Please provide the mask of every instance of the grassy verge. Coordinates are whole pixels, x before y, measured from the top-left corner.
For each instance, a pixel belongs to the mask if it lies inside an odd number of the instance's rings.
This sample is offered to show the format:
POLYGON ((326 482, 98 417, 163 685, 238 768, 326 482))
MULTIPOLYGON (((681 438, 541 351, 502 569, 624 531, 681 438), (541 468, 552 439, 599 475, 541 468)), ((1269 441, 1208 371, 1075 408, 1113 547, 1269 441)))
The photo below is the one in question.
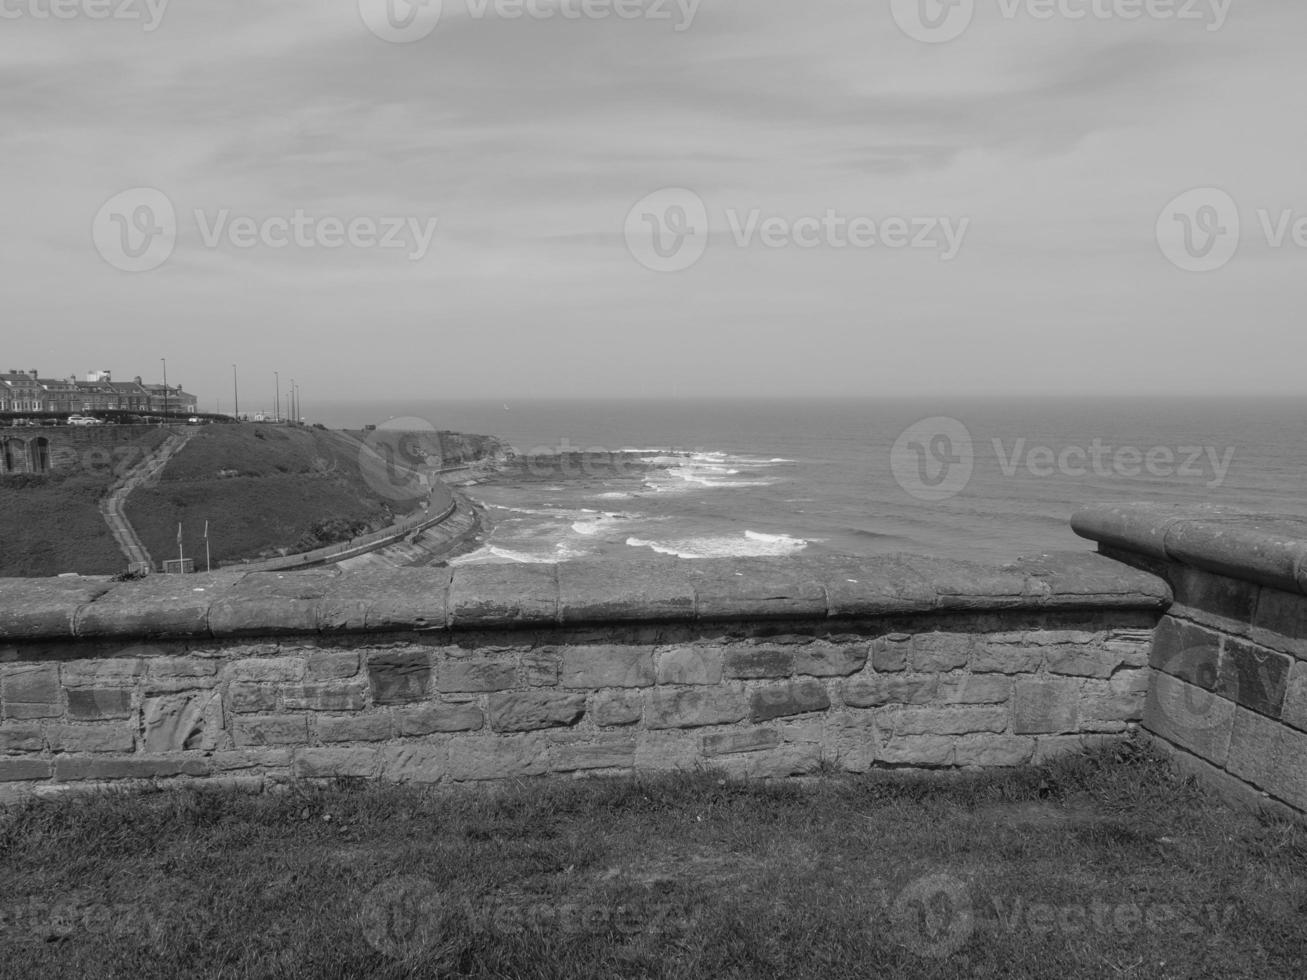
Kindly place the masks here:
POLYGON ((630 780, 547 782, 443 794, 379 785, 303 788, 262 797, 194 790, 28 804, 0 818, 0 860, 5 880, 0 966, 5 976, 532 977, 1197 977, 1301 977, 1307 949, 1307 832, 1228 811, 1145 751, 1130 747, 1068 760, 1043 770, 942 779, 889 775, 768 785, 735 783, 708 773, 630 780))
POLYGON ((88 574, 114 574, 126 568, 126 562, 97 506, 115 480, 111 472, 78 469, 39 477, 31 476, 0 479, 0 577, 51 576, 69 572, 88 574))

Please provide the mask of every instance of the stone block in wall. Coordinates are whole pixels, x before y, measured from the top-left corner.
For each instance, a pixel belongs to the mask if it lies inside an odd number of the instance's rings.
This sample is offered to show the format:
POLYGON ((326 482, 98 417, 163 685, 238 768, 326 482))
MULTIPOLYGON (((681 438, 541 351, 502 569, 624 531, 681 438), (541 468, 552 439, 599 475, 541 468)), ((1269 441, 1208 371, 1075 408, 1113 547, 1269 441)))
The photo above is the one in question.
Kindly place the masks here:
POLYGON ((247 748, 243 749, 214 752, 209 758, 215 771, 233 771, 261 769, 287 770, 291 762, 291 750, 286 748, 247 748))
POLYGON ((526 622, 556 622, 558 617, 559 591, 556 565, 464 565, 454 570, 449 596, 449 618, 451 626, 510 626, 526 622))
POLYGON ((1225 637, 1219 668, 1217 693, 1245 707, 1274 718, 1279 718, 1283 706, 1292 659, 1286 655, 1275 652, 1235 637, 1225 637))
POLYGON ((164 656, 151 658, 145 662, 145 672, 148 677, 162 679, 196 679, 217 677, 219 665, 215 659, 182 656, 176 657, 164 656))
POLYGON ((1045 653, 1045 660, 1049 673, 1056 675, 1103 679, 1110 678, 1121 663, 1120 656, 1100 647, 1086 646, 1069 646, 1059 645, 1048 648, 1045 653))
POLYGON ((701 765, 701 742, 698 736, 683 731, 638 731, 635 768, 642 771, 669 771, 694 769, 701 765))
POLYGON ((1156 629, 1150 663, 1153 668, 1181 679, 1190 684, 1209 690, 1215 690, 1219 675, 1219 660, 1220 634, 1182 621, 1168 615, 1162 617, 1156 629))
POLYGON ((953 765, 955 740, 942 735, 894 735, 886 737, 882 734, 882 740, 876 749, 876 759, 881 764, 926 767, 943 767, 953 765))
POLYGON ((360 654, 356 651, 341 651, 323 650, 310 652, 307 658, 306 679, 310 681, 318 681, 337 680, 355 677, 360 670, 360 654))
POLYGON ((812 743, 783 744, 775 748, 762 751, 719 756, 712 759, 712 765, 732 776, 752 779, 769 778, 783 778, 810 774, 818 770, 822 763, 823 757, 821 745, 812 743))
POLYGON ((754 723, 826 710, 832 705, 825 685, 820 680, 811 679, 761 687, 752 691, 750 699, 750 718, 754 723))
POLYGON ((312 747, 296 750, 294 754, 293 773, 298 778, 377 778, 380 767, 380 750, 374 747, 337 747, 321 748, 312 747))
POLYGON ((608 727, 632 725, 638 723, 642 717, 644 699, 642 694, 633 692, 602 692, 593 696, 590 712, 592 719, 596 725, 608 727))
POLYGON ((277 706, 277 689, 274 685, 242 682, 233 682, 227 690, 227 705, 230 711, 241 713, 267 713, 275 710, 277 706))
POLYGON ((298 745, 303 747, 309 740, 308 717, 304 715, 274 715, 270 716, 242 716, 234 720, 232 733, 234 742, 237 748, 298 745))
POLYGON ((377 742, 389 740, 393 735, 390 715, 385 713, 375 712, 368 714, 334 717, 320 717, 317 722, 317 735, 320 741, 328 743, 347 742, 377 742))
POLYGON ((511 692, 492 695, 489 704, 489 717, 492 730, 504 732, 527 732, 576 725, 585 714, 586 695, 582 694, 563 695, 565 694, 532 692, 526 693, 511 692))
POLYGON ((52 752, 72 754, 91 753, 131 753, 134 748, 134 737, 130 728, 124 723, 89 723, 81 725, 64 724, 52 726, 49 733, 49 741, 52 752))
POLYGON ((1225 631, 1246 632, 1252 622, 1258 600, 1259 586, 1253 583, 1201 570, 1185 564, 1173 564, 1170 575, 1175 604, 1171 610, 1172 614, 1209 624, 1225 631))
POLYGON ((1036 672, 1043 663, 1044 651, 1042 647, 1027 642, 1023 634, 978 638, 969 662, 972 673, 999 673, 1011 675, 1036 672))
POLYGON ((686 647, 659 652, 656 656, 656 680, 659 685, 720 685, 723 675, 723 658, 721 650, 717 648, 686 647))
POLYGON ((68 690, 68 717, 73 720, 103 720, 128 718, 132 713, 132 690, 124 688, 114 688, 99 687, 72 689, 68 690))
POLYGON ((870 646, 870 657, 874 671, 880 673, 900 672, 907 669, 908 661, 912 648, 912 637, 907 634, 892 634, 875 639, 870 646))
POLYGON ((580 736, 570 734, 550 734, 549 739, 549 760, 551 772, 575 772, 605 769, 631 770, 635 764, 637 741, 635 735, 619 734, 602 734, 595 736, 580 736))
POLYGON ((438 733, 449 733, 480 730, 484 725, 484 715, 476 704, 434 704, 397 712, 395 721, 401 737, 420 737, 438 733))
POLYGON ((450 656, 439 663, 436 674, 436 689, 442 693, 489 693, 514 689, 519 686, 519 677, 515 662, 507 656, 496 657, 479 655, 450 656))
POLYGON ((817 642, 800 647, 795 653, 795 672, 800 675, 819 677, 846 677, 857 673, 864 668, 869 658, 869 649, 866 643, 839 645, 817 642))
POLYGON ((1035 737, 982 733, 966 735, 955 741, 953 763, 958 766, 999 767, 1023 766, 1029 763, 1035 750, 1035 737))
POLYGON ((237 660, 227 665, 224 671, 225 678, 233 681, 244 682, 275 683, 287 683, 301 680, 304 676, 306 664, 303 657, 272 657, 260 658, 256 657, 237 660))
POLYGON ((0 753, 11 753, 40 752, 44 747, 44 737, 40 725, 28 724, 20 724, 14 725, 6 724, 0 726, 0 753))
POLYGON ((477 737, 456 739, 448 744, 448 774, 452 779, 460 781, 475 781, 525 777, 542 775, 548 772, 548 743, 542 735, 528 735, 519 738, 477 737))
POLYGON ((19 664, 0 666, 0 701, 3 705, 3 714, 5 719, 29 719, 59 716, 62 712, 61 693, 58 668, 55 664, 19 664))
POLYGON ((787 647, 736 647, 726 651, 724 659, 724 676, 733 679, 777 679, 793 676, 795 669, 795 653, 787 647))
POLYGON ((781 744, 781 737, 777 731, 767 728, 756 728, 740 731, 730 731, 705 735, 703 739, 703 752, 706 757, 763 751, 776 748, 781 744))
POLYGON ((650 692, 645 713, 645 724, 650 730, 703 727, 735 723, 744 719, 750 709, 744 693, 708 688, 687 689, 658 689, 650 692))
POLYGON ((1135 694, 1142 695, 1146 694, 1151 682, 1153 672, 1147 668, 1135 669, 1120 670, 1111 677, 1109 685, 1114 694, 1135 694))
POLYGON ((618 577, 605 565, 585 562, 569 562, 558 566, 560 617, 564 623, 591 622, 598 623, 692 620, 695 610, 695 591, 689 575, 675 564, 656 566, 634 563, 618 577))
POLYGON ((184 758, 145 757, 112 758, 105 756, 92 757, 60 756, 55 759, 54 779, 61 782, 89 780, 146 779, 186 776, 206 776, 212 771, 208 761, 193 756, 184 758))
MULTIPOLYGON (((146 661, 133 657, 93 660, 80 660, 67 662, 60 665, 61 680, 65 687, 89 687, 106 686, 131 687, 135 681, 148 673, 146 661)), ((188 658, 165 658, 169 660, 183 660, 188 658)))
POLYGON ((1253 620, 1252 638, 1263 645, 1291 654, 1300 659, 1307 659, 1307 597, 1265 587, 1261 591, 1253 620))
POLYGON ((393 782, 428 784, 440 782, 448 771, 448 745, 423 742, 387 746, 382 749, 381 760, 382 776, 393 782))
POLYGON ((154 753, 194 750, 211 751, 216 748, 223 729, 223 716, 221 700, 217 692, 203 692, 188 696, 180 695, 146 699, 142 706, 141 725, 143 751, 154 753))
POLYGON ((934 672, 946 672, 964 667, 968 663, 973 643, 973 635, 965 633, 934 632, 918 634, 913 639, 912 664, 914 670, 921 673, 934 672))
POLYGON ((894 704, 928 704, 934 701, 938 695, 939 679, 936 675, 898 675, 886 676, 877 675, 869 677, 857 677, 844 682, 841 691, 842 700, 848 706, 858 708, 868 708, 894 704))
POLYGON ((982 732, 997 733, 1007 731, 1011 715, 1006 707, 892 707, 878 710, 876 716, 878 729, 898 735, 957 735, 982 732))
POLYGON ((1307 661, 1298 661, 1293 665, 1286 689, 1286 695, 1282 713, 1282 721, 1300 730, 1307 731, 1307 661))
POLYGON ((948 704, 1004 704, 1012 697, 1013 681, 1008 676, 1000 674, 963 674, 961 675, 947 675, 939 679, 938 697, 941 702, 948 704))
POLYGON ((688 573, 695 590, 697 615, 700 619, 717 620, 725 619, 738 620, 784 618, 826 618, 828 611, 826 588, 808 566, 786 559, 755 559, 747 562, 747 571, 740 571, 741 563, 691 563, 688 573))
POLYGON ((1154 635, 1154 630, 1113 629, 1108 632, 1104 645, 1105 649, 1118 656, 1120 664, 1132 668, 1142 668, 1148 666, 1154 635))
POLYGON ((656 682, 652 651, 641 647, 602 646, 572 646, 563 651, 561 677, 563 686, 571 689, 624 688, 650 687, 656 682))
POLYGON ((1157 673, 1148 692, 1144 715, 1145 728, 1164 739, 1187 750, 1220 767, 1224 768, 1228 756, 1235 708, 1234 703, 1207 690, 1167 674, 1157 673))
POLYGON ((850 712, 844 711, 835 711, 827 716, 826 725, 828 734, 825 743, 828 755, 839 768, 847 772, 863 773, 869 771, 876 761, 877 740, 873 713, 865 711, 850 712))
POLYGON ((432 672, 430 657, 425 649, 413 650, 389 651, 370 655, 367 659, 367 676, 374 703, 381 705, 406 703, 423 700, 429 695, 432 672))
POLYGON ((1022 677, 1017 679, 1014 691, 1014 733, 1018 735, 1066 733, 1077 731, 1080 685, 1071 679, 1039 679, 1022 677))
POLYGON ((329 711, 334 712, 363 710, 366 706, 367 688, 359 681, 315 682, 283 689, 284 704, 287 710, 329 711))
POLYGON ((0 760, 0 782, 11 782, 49 779, 51 772, 51 764, 49 760, 35 759, 6 758, 0 760))
POLYGON ((554 687, 559 684, 561 672, 562 656, 558 650, 552 649, 526 651, 522 656, 521 668, 527 685, 533 687, 554 687))
POLYGON ((1301 809, 1307 809, 1307 734, 1296 731, 1273 720, 1239 707, 1235 712, 1226 769, 1232 774, 1301 809))

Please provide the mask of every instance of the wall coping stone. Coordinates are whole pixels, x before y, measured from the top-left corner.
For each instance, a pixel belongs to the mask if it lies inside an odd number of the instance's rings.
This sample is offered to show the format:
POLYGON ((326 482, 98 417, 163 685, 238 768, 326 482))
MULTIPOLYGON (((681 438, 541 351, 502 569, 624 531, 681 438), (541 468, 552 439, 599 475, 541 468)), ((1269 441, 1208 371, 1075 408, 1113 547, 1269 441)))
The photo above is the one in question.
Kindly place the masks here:
POLYGON ((106 578, 0 579, 0 643, 111 639, 198 639, 296 634, 403 632, 591 624, 709 622, 736 620, 850 619, 933 612, 1028 609, 1033 612, 1115 609, 1160 611, 1170 605, 1173 593, 1161 578, 1098 554, 1069 553, 1038 556, 1001 567, 905 554, 871 558, 772 558, 671 561, 567 563, 560 565, 479 565, 345 571, 337 567, 283 572, 223 571, 116 583, 106 578))
POLYGON ((1251 513, 1227 506, 1209 505, 1133 504, 1090 508, 1074 514, 1071 524, 1074 532, 1103 546, 1137 553, 1152 559, 1174 562, 1296 594, 1307 594, 1307 519, 1251 513))

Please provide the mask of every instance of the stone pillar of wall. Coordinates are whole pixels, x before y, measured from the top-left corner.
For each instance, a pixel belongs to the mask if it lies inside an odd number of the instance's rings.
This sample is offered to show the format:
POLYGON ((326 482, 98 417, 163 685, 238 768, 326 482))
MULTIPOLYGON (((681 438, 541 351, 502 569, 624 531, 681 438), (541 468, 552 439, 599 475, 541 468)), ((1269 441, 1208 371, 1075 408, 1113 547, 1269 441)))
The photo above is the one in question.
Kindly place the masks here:
POLYGON ((1307 814, 1307 520, 1249 514, 1225 507, 1135 505, 1092 509, 1074 516, 1076 532, 1099 543, 1101 553, 1167 578, 1176 599, 1159 624, 1149 660, 1154 671, 1143 724, 1174 752, 1178 761, 1218 786, 1230 799, 1298 817, 1307 814))

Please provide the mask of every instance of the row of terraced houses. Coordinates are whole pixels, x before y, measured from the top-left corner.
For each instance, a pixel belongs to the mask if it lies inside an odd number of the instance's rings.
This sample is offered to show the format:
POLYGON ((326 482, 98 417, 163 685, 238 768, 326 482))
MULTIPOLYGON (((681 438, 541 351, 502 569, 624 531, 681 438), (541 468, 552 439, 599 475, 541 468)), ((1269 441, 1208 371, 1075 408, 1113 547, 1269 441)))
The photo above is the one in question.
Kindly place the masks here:
POLYGON ((139 375, 129 382, 113 381, 110 370, 89 372, 84 380, 73 377, 62 379, 41 378, 36 370, 12 371, 0 372, 0 413, 67 413, 72 414, 101 411, 193 413, 197 408, 198 399, 177 386, 144 383, 139 375))

